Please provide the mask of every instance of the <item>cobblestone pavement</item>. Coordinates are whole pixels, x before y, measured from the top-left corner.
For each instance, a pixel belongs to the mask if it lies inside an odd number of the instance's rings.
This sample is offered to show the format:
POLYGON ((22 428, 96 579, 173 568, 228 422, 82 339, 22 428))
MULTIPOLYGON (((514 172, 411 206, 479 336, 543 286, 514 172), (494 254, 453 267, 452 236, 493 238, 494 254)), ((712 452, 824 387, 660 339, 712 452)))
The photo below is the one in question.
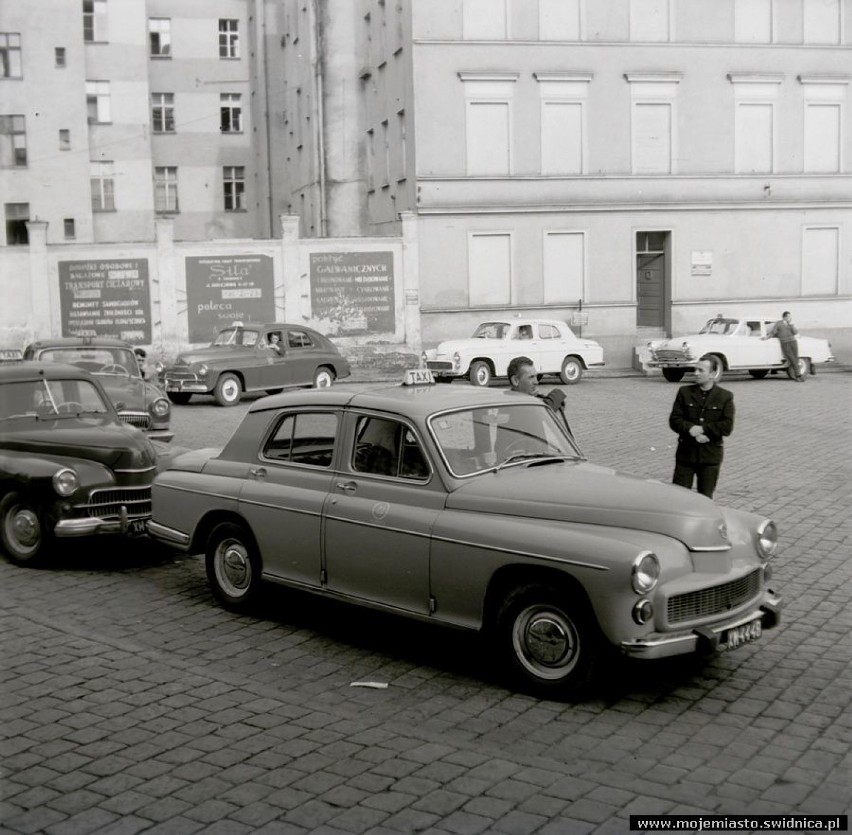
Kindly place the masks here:
MULTIPOLYGON (((700 665, 692 661, 626 662, 586 700, 575 703, 541 701, 506 690, 485 666, 478 639, 288 594, 269 595, 254 617, 231 615, 212 602, 200 558, 175 556, 145 541, 69 542, 46 570, 22 570, 0 560, 2 675, 0 687, 0 820, 3 832, 26 833, 340 833, 624 833, 630 813, 847 813, 852 803, 852 497, 850 489, 852 374, 822 373, 800 386, 779 377, 730 379, 738 411, 717 496, 719 502, 773 516, 783 532, 774 581, 787 600, 784 624, 755 643, 700 665), (352 688, 352 681, 388 682, 387 689, 352 688)), ((589 378, 567 390, 570 421, 592 460, 669 481, 675 441, 665 422, 677 388, 657 378, 589 378)), ((197 447, 222 443, 248 406, 220 409, 202 402, 175 409, 176 443, 197 447)))

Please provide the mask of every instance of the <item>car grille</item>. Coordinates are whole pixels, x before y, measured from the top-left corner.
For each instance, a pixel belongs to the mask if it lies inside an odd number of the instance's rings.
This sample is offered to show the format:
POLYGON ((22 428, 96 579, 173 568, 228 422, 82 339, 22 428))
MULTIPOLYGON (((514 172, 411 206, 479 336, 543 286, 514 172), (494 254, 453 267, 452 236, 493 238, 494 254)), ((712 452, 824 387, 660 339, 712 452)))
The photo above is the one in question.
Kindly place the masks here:
POLYGON ((194 373, 187 371, 171 371, 171 370, 165 373, 165 381, 176 380, 186 380, 194 382, 198 380, 198 376, 194 373))
POLYGON ((684 351, 673 349, 658 349, 653 351, 655 359, 659 361, 681 361, 687 359, 684 351))
POLYGON ((668 602, 667 613, 669 623, 674 624, 696 620, 706 617, 721 614, 736 608, 756 596, 761 589, 761 570, 759 569, 734 581, 720 585, 671 597, 668 602))
POLYGON ((146 430, 150 429, 152 424, 151 416, 147 413, 139 412, 120 412, 119 416, 122 422, 141 429, 146 430))
POLYGON ((139 487, 115 488, 96 490, 91 493, 89 502, 86 506, 86 511, 89 517, 104 518, 120 518, 121 506, 126 507, 129 518, 150 517, 152 511, 151 492, 151 486, 139 487))
POLYGON ((427 367, 431 370, 452 370, 454 365, 450 362, 444 361, 427 361, 427 367))

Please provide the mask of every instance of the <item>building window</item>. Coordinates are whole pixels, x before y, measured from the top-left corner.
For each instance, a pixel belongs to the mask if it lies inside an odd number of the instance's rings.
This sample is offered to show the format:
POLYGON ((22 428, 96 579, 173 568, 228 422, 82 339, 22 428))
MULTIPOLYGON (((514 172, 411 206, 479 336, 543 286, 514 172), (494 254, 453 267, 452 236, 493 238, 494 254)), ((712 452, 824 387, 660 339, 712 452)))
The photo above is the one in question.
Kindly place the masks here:
POLYGON ((239 57, 239 21, 235 19, 219 19, 219 57, 235 59, 239 57))
POLYGON ((240 211, 245 209, 245 170, 243 166, 225 166, 223 170, 224 202, 224 207, 225 211, 240 211))
POLYGON ((150 18, 148 22, 149 33, 150 55, 153 57, 170 57, 171 53, 170 24, 171 22, 169 18, 150 18))
POLYGON ((836 227, 805 227, 803 231, 802 254, 802 295, 837 295, 840 275, 840 229, 836 227))
POLYGON ((843 128, 845 100, 849 82, 849 78, 839 77, 828 78, 824 76, 799 76, 798 80, 803 85, 804 99, 804 164, 803 169, 805 173, 839 173, 842 169, 843 128))
POLYGON ((75 226, 75 222, 74 218, 65 218, 63 222, 64 230, 64 235, 65 239, 73 239, 76 237, 75 226))
POLYGON ((0 168, 22 167, 27 165, 26 131, 25 124, 25 115, 0 115, 0 168))
POLYGON ((511 301, 511 267, 512 241, 510 233, 471 233, 468 240, 468 270, 469 306, 508 305, 511 301))
POLYGON ((111 119, 110 94, 110 83, 107 81, 86 81, 86 88, 87 115, 89 124, 100 123, 109 123, 111 119))
POLYGON ((5 203, 5 209, 6 231, 6 245, 28 245, 28 234, 27 223, 30 219, 28 203, 5 203))
POLYGON ((674 174, 675 146, 676 142, 674 110, 676 92, 681 76, 677 73, 629 73, 625 76, 631 86, 632 110, 631 145, 632 173, 637 174, 674 174))
POLYGON ((178 198, 178 167, 155 167, 154 172, 155 198, 155 208, 157 212, 164 212, 175 213, 179 211, 178 198))
POLYGON ((115 207, 114 198, 114 177, 112 161, 90 162, 91 168, 91 186, 92 210, 96 212, 113 211, 115 207))
POLYGON ((508 0, 463 0, 463 38, 478 40, 505 40, 508 36, 508 13, 507 6, 508 0))
POLYGON ((69 129, 59 129, 59 149, 63 151, 70 150, 71 146, 70 131, 69 129))
POLYGON ((841 5, 840 0, 804 0, 804 44, 839 44, 841 33, 841 5))
POLYGON ((578 41, 582 40, 582 10, 580 0, 539 0, 539 36, 541 40, 555 40, 578 41))
POLYGON ((83 16, 84 42, 105 42, 107 39, 107 4, 106 0, 82 0, 83 4, 83 16))
POLYGON ((541 174, 584 174, 586 170, 585 104, 592 75, 588 73, 579 74, 559 73, 535 73, 541 102, 541 174))
POLYGON ((220 130, 224 133, 238 133, 242 132, 241 108, 241 94, 224 93, 226 94, 220 94, 220 130))
POLYGON ((773 15, 772 0, 735 0, 734 38, 736 43, 771 43, 773 39, 773 15))
POLYGON ((574 303, 585 297, 585 236, 583 232, 556 231, 544 233, 543 262, 543 303, 574 303))
POLYGON ((151 95, 152 107, 152 128, 154 133, 169 133, 175 131, 174 114, 174 93, 154 93, 151 95))
POLYGON ((19 33, 0 33, 0 78, 22 78, 21 38, 19 33))
POLYGON ((728 78, 734 85, 735 112, 734 169, 736 173, 768 173, 774 171, 775 145, 774 116, 774 102, 779 93, 781 76, 746 74, 729 74, 728 78))
POLYGON ((59 68, 64 68, 66 65, 66 49, 63 47, 56 47, 54 51, 55 53, 55 66, 59 68))
POLYGON ((458 73, 464 83, 466 104, 466 172, 470 176, 507 175, 511 173, 511 101, 518 74, 458 73))
POLYGON ((671 41, 669 0, 630 0, 630 40, 634 42, 666 42, 671 41))

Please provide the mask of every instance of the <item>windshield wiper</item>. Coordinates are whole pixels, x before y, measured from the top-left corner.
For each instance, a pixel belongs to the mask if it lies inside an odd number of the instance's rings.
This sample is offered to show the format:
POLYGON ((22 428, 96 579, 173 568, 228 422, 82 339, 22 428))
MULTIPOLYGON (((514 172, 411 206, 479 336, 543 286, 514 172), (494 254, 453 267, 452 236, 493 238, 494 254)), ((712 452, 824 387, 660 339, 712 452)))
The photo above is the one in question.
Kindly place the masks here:
POLYGON ((495 473, 513 462, 524 460, 545 460, 562 461, 566 460, 566 456, 553 453, 541 453, 519 452, 511 455, 505 459, 499 464, 492 468, 495 473))

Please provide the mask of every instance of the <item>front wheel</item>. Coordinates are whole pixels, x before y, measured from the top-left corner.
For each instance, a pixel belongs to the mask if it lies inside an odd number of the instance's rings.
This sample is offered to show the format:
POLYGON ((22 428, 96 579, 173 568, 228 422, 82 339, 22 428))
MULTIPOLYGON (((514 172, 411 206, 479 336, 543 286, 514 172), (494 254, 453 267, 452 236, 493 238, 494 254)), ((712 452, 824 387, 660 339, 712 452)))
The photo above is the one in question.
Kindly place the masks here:
POLYGON ((213 593, 223 607, 231 611, 244 611, 252 605, 260 590, 262 569, 261 563, 254 540, 249 531, 238 524, 228 522, 218 524, 211 532, 208 538, 206 550, 206 574, 213 593))
POLYGON ((662 374, 666 381, 676 383, 682 380, 686 371, 684 368, 676 368, 662 367, 662 374))
POLYGON ((710 378, 714 383, 718 383, 722 378, 725 365, 723 358, 719 355, 715 354, 710 354, 709 356, 712 361, 712 370, 710 378))
POLYGON ((37 505, 16 492, 9 492, 0 502, 0 542, 3 550, 11 562, 20 565, 34 566, 43 558, 50 536, 44 525, 43 518, 37 505))
POLYGON ((335 378, 334 372, 329 368, 324 366, 317 369, 315 372, 313 380, 313 387, 318 389, 331 387, 335 378))
POLYGON ((167 392, 167 396, 171 402, 177 405, 184 405, 190 402, 191 393, 181 392, 167 392))
POLYGON ((560 373, 560 379, 563 384, 568 385, 572 385, 579 382, 583 373, 583 366, 581 361, 575 356, 568 356, 563 361, 560 373))
POLYGON ((498 656, 516 683, 533 694, 546 697, 571 695, 590 683, 602 646, 602 641, 587 606, 568 591, 550 585, 532 584, 517 588, 507 596, 498 612, 495 637, 498 656))
POLYGON ((476 361, 471 364, 469 372, 469 379, 472 385, 482 387, 486 387, 490 384, 492 377, 491 369, 487 362, 481 361, 476 361))
POLYGON ((213 395, 218 405, 223 406, 233 406, 240 402, 242 388, 238 377, 231 373, 225 373, 220 376, 213 391, 213 395))

